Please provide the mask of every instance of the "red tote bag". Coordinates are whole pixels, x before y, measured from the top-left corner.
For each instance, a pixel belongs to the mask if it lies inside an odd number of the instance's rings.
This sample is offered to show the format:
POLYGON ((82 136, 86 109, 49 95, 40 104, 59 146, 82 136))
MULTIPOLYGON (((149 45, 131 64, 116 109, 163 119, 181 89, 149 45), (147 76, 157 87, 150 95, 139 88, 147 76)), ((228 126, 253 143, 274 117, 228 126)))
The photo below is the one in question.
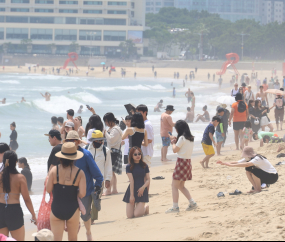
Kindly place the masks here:
POLYGON ((50 195, 50 199, 48 203, 47 203, 45 199, 46 195, 46 187, 48 179, 48 177, 47 176, 45 183, 43 197, 39 211, 38 215, 37 224, 38 231, 45 229, 51 230, 50 220, 51 208, 53 197, 52 192, 50 195))

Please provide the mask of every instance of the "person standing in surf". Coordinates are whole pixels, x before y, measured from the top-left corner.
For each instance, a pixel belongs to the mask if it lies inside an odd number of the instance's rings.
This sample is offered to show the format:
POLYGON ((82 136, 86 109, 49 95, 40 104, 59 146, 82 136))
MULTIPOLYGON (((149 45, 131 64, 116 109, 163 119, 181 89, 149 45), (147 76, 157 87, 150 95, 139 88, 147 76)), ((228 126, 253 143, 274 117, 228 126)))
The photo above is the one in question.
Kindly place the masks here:
POLYGON ((46 92, 44 96, 41 92, 40 94, 47 100, 45 101, 50 101, 51 94, 48 92, 46 92))
POLYGON ((17 131, 15 130, 16 128, 16 124, 14 121, 10 126, 10 128, 12 132, 10 136, 10 144, 9 146, 11 150, 16 152, 16 150, 17 150, 19 146, 17 142, 17 131))
POLYGON ((185 94, 186 99, 187 98, 189 104, 191 101, 191 91, 189 87, 188 90, 185 94))

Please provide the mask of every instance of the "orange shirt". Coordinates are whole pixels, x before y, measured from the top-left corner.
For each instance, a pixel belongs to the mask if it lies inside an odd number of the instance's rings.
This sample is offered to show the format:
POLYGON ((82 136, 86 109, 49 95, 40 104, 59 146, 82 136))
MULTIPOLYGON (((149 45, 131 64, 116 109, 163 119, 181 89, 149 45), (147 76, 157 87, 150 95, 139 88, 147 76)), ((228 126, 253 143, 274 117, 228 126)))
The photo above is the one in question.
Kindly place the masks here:
MULTIPOLYGON (((238 105, 240 101, 235 102, 232 106, 232 108, 234 108, 235 109, 233 117, 233 122, 243 122, 247 121, 247 112, 245 111, 242 113, 238 112, 238 105)), ((248 106, 246 103, 246 105, 248 111, 248 106)))

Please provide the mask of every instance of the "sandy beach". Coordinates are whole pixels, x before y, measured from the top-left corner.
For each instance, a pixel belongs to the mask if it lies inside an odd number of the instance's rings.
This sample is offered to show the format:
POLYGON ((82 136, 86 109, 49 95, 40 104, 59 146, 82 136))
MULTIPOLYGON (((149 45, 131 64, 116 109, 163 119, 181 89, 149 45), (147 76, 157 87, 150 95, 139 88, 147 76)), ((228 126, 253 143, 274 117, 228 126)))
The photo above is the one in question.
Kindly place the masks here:
MULTIPOLYGON (((227 162, 241 160, 241 152, 235 150, 235 145, 228 145, 222 149, 223 156, 219 157, 215 156, 210 163, 211 169, 203 170, 199 162, 202 158, 200 145, 195 145, 194 150, 195 154, 192 159, 193 171, 193 180, 185 184, 198 205, 197 209, 191 212, 185 212, 188 202, 183 195, 180 195, 180 214, 165 215, 165 211, 172 206, 172 195, 171 191, 172 173, 175 166, 176 156, 171 157, 173 161, 151 169, 151 177, 163 176, 166 180, 157 181, 151 180, 150 201, 150 215, 145 217, 131 220, 126 219, 126 204, 122 202, 124 194, 128 186, 128 180, 125 174, 118 177, 118 195, 102 198, 102 210, 99 214, 99 221, 92 228, 94 240, 116 240, 120 241, 127 240, 157 240, 161 241, 180 240, 208 240, 285 240, 285 228, 284 224, 285 216, 282 199, 285 195, 280 191, 285 183, 282 173, 285 169, 283 166, 276 167, 280 177, 278 182, 259 194, 253 195, 245 194, 251 189, 251 185, 247 179, 244 168, 229 168, 215 164, 219 160, 227 162), (243 191, 242 195, 232 197, 228 194, 237 190, 243 191), (216 198, 219 192, 225 192, 225 198, 216 198)), ((265 156, 274 165, 284 159, 277 157, 277 144, 270 144, 260 149, 258 141, 249 144, 256 149, 258 153, 265 156)), ((181 81, 194 67, 188 69, 170 68, 157 68, 158 78, 173 78, 174 72, 180 72, 180 80, 173 80, 174 84, 181 81)), ((135 71, 138 78, 153 77, 152 68, 133 68, 126 68, 127 73, 126 77, 133 77, 135 71)), ((195 79, 208 83, 207 74, 212 74, 209 82, 213 83, 212 76, 218 70, 210 69, 199 69, 195 79)), ((221 91, 229 93, 232 88, 229 82, 233 73, 229 70, 223 77, 224 82, 221 91)), ((99 67, 89 73, 90 77, 108 78, 108 71, 104 72, 99 67)), ((28 73, 27 68, 5 67, 5 73, 28 73)), ((26 240, 33 240, 31 234, 36 231, 35 226, 26 224, 26 240)), ((261 80, 271 77, 271 70, 257 70, 261 80)), ((80 71, 72 76, 86 76, 87 67, 79 67, 80 71)), ((79 233, 78 240, 86 240, 85 229, 83 226, 79 233)), ((121 78, 119 66, 116 73, 112 73, 112 77, 121 78)), ((275 126, 274 113, 273 109, 269 115, 275 126)), ((239 70, 240 73, 251 73, 251 70, 239 70)), ((278 131, 278 135, 283 138, 284 132, 278 131)), ((252 83, 254 93, 256 93, 256 85, 252 83)), ((155 158, 154 162, 159 164, 159 159, 155 158)), ((279 69, 277 74, 281 77, 281 73, 279 69)), ((270 98, 270 106, 274 100, 270 98)), ((63 240, 67 240, 66 232, 63 240)), ((41 74, 38 69, 36 74, 41 74)), ((216 85, 218 79, 216 75, 216 85)))

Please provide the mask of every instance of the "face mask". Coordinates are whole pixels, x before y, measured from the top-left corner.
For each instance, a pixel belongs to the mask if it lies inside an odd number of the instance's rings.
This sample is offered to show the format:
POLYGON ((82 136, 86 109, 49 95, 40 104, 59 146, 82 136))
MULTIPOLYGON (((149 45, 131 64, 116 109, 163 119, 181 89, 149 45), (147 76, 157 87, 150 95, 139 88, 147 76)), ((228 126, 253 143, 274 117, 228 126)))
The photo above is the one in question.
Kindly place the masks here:
POLYGON ((97 149, 101 147, 102 144, 97 142, 93 142, 93 147, 97 149))

